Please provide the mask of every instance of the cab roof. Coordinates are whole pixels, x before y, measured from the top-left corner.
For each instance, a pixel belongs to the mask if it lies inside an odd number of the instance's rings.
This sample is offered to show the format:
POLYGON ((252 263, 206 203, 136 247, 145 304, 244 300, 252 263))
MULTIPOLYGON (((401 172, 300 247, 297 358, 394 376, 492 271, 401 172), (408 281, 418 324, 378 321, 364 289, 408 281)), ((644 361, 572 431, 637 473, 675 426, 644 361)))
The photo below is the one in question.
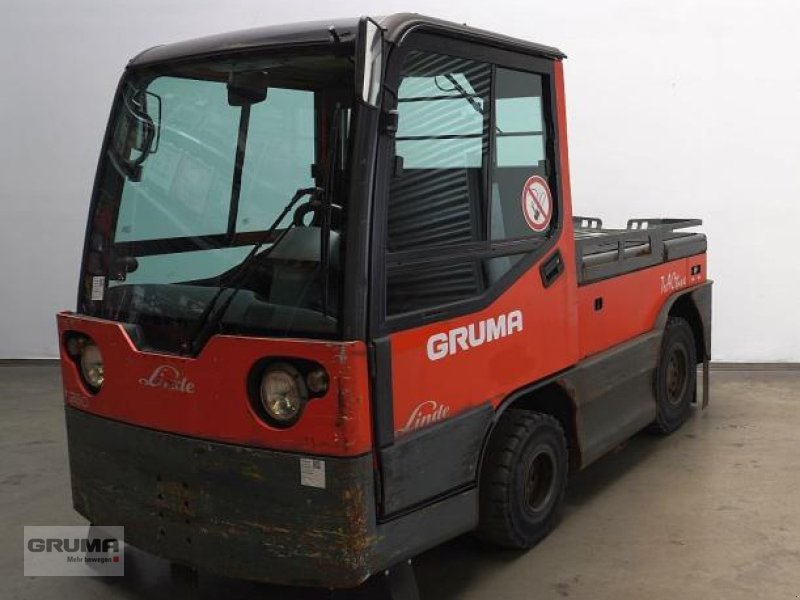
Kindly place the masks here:
MULTIPOLYGON (((281 46, 312 46, 332 42, 331 26, 343 43, 354 43, 361 18, 348 18, 305 22, 268 26, 208 36, 154 47, 144 51, 130 60, 129 66, 140 66, 194 57, 206 57, 221 54, 281 46)), ((385 38, 392 43, 399 43, 405 35, 412 31, 420 30, 482 43, 532 55, 555 59, 566 57, 559 49, 468 26, 413 13, 399 13, 387 16, 373 18, 385 31, 385 38)))

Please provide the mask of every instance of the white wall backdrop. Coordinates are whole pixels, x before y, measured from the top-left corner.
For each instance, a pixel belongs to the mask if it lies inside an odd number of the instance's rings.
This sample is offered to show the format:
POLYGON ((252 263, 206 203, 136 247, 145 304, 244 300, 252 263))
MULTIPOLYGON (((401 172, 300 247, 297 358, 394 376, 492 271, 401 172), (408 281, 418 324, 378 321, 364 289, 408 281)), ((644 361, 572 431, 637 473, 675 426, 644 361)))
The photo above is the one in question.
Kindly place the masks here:
POLYGON ((709 271, 715 280, 714 353, 718 361, 800 361, 800 256, 800 37, 797 33, 800 5, 788 0, 570 0, 495 0, 467 3, 450 0, 341 0, 336 3, 272 0, 139 0, 130 3, 101 0, 4 0, 0 31, 0 358, 56 356, 55 311, 74 307, 83 229, 99 147, 116 82, 129 56, 151 45, 256 25, 339 16, 418 11, 557 46, 569 54, 566 71, 573 195, 577 213, 602 216, 607 224, 622 225, 628 216, 702 216, 710 240, 709 271))

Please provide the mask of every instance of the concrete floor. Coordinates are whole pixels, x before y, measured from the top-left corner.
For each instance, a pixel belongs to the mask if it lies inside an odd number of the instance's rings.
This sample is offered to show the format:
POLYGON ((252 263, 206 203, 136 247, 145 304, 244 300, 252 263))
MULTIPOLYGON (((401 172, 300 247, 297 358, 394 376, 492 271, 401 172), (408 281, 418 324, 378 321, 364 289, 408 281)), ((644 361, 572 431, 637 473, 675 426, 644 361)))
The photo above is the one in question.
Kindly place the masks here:
MULTIPOLYGON (((704 414, 695 414, 681 431, 666 439, 640 435, 574 478, 568 488, 564 520, 553 534, 532 551, 523 554, 486 549, 466 536, 430 551, 416 560, 418 580, 423 599, 524 599, 528 600, 593 599, 787 599, 800 597, 800 371, 719 371, 713 372, 712 404, 704 414)), ((56 366, 0 365, 0 449, 0 582, 0 598, 172 598, 177 590, 165 562, 130 548, 126 551, 126 578, 25 578, 22 574, 22 525, 81 524, 83 520, 71 511, 59 376, 56 366)), ((324 593, 229 580, 201 574, 198 595, 203 598, 324 598, 324 593)))

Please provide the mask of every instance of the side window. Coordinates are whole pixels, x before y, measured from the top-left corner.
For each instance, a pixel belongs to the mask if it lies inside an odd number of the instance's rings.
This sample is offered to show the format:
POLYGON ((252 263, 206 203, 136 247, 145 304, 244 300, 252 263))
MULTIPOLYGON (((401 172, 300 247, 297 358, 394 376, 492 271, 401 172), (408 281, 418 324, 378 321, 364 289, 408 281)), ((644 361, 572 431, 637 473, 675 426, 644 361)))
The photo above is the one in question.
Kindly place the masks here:
POLYGON ((409 51, 403 63, 398 94, 399 123, 395 139, 395 159, 389 193, 386 250, 386 315, 390 317, 476 298, 505 277, 523 259, 544 242, 557 220, 555 199, 550 190, 545 92, 547 79, 542 75, 430 52, 409 51))
POLYGON ((481 260, 467 257, 434 264, 396 267, 388 270, 387 293, 387 315, 394 315, 446 304, 475 297, 484 291, 483 277, 481 271, 481 260))
MULTIPOLYGON (((395 138, 396 172, 390 187, 388 215, 387 250, 389 256, 395 252, 430 249, 433 253, 442 248, 486 241, 485 201, 491 69, 487 64, 444 55, 413 51, 408 54, 403 65, 398 95, 399 127, 395 138)), ((479 257, 468 257, 440 264, 406 264, 387 268, 387 314, 392 315, 449 303, 476 296, 484 290, 484 276, 479 257)))
POLYGON ((448 56, 419 52, 409 52, 404 62, 398 96, 399 126, 395 141, 395 153, 402 165, 401 173, 393 179, 390 192, 387 249, 391 252, 463 243, 484 239, 483 200, 488 149, 488 99, 490 87, 490 67, 486 64, 448 56))
POLYGON ((541 75, 497 67, 495 75, 495 159, 492 167, 491 204, 491 240, 498 240, 543 237, 547 234, 555 221, 554 210, 554 200, 550 192, 546 164, 546 134, 543 99, 543 79, 541 75))

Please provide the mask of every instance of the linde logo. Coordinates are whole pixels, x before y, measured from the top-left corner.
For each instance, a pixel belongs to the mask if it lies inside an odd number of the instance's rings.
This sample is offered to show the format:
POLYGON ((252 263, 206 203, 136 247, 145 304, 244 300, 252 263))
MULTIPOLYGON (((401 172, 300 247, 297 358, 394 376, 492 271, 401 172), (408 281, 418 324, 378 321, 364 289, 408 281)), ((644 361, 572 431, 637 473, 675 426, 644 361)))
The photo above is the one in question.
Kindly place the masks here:
POLYGON ((152 373, 149 377, 139 378, 139 383, 147 387, 151 387, 191 394, 195 392, 195 384, 187 379, 178 368, 168 365, 159 365, 152 373))
POLYGON ((412 431, 443 420, 447 417, 450 411, 449 406, 437 402, 433 400, 427 400, 416 406, 410 415, 406 424, 400 431, 404 433, 412 431))
POLYGON ((508 313, 474 323, 456 328, 430 336, 427 342, 427 355, 430 361, 439 360, 449 355, 453 355, 460 351, 465 351, 479 346, 485 343, 492 342, 523 330, 523 313, 519 310, 515 310, 508 313))

